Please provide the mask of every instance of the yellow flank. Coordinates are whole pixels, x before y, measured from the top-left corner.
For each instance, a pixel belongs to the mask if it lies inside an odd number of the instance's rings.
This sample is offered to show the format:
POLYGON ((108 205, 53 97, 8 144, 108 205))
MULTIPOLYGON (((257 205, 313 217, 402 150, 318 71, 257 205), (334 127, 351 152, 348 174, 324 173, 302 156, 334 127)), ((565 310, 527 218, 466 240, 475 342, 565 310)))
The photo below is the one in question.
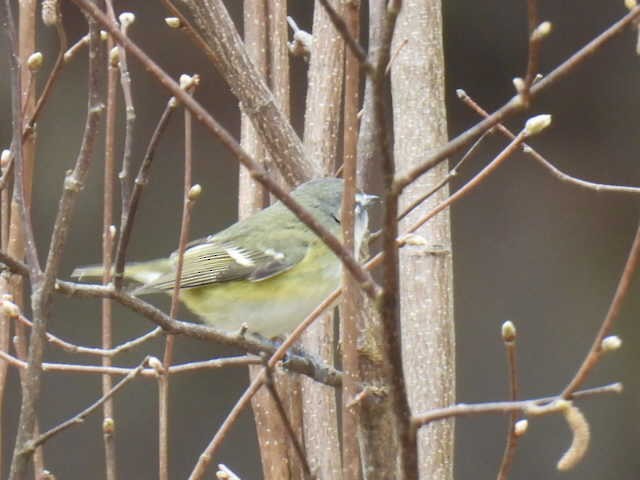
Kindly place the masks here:
POLYGON ((315 245, 310 245, 305 256, 300 262, 288 270, 265 280, 250 282, 245 279, 211 284, 206 286, 184 289, 180 293, 180 298, 188 308, 200 316, 210 325, 227 330, 238 329, 246 321, 250 330, 268 334, 264 329, 273 319, 268 318, 277 312, 281 315, 288 311, 293 318, 279 320, 295 327, 323 300, 325 296, 339 285, 340 277, 340 262, 335 256, 319 239, 315 245))

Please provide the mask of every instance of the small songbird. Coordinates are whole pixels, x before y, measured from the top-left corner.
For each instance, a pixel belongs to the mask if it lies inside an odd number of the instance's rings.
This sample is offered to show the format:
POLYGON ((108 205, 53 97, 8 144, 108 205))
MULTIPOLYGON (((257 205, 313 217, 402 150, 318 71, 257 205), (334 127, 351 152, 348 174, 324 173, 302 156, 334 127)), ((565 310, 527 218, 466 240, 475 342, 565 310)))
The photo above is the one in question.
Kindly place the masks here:
MULTIPOLYGON (((233 332, 246 325, 249 331, 267 337, 279 336, 291 331, 340 284, 342 263, 329 248, 280 201, 265 209, 232 225, 223 231, 189 243, 185 249, 180 285, 180 300, 207 324, 224 331, 233 332)), ((307 182, 290 193, 316 220, 336 236, 341 236, 341 206, 344 187, 343 179, 327 178, 307 182)), ((172 294, 175 284, 177 256, 175 251, 169 257, 125 265, 124 277, 135 283, 134 296, 160 292, 172 294)), ((368 233, 368 206, 378 197, 357 192, 355 212, 355 246, 358 253, 368 233)), ((76 267, 71 276, 79 278, 102 276, 102 266, 76 267)))

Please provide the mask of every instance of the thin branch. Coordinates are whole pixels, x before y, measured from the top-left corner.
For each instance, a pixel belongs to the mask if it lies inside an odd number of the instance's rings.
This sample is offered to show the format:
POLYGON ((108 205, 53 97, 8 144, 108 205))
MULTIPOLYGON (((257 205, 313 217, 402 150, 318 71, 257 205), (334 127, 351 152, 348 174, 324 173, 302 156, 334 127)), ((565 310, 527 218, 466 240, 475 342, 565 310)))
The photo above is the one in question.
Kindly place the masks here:
MULTIPOLYGON (((101 357, 112 358, 120 354, 130 350, 150 340, 158 337, 164 334, 163 330, 158 327, 145 334, 123 343, 116 347, 108 348, 95 348, 76 345, 61 339, 51 333, 47 333, 47 341, 53 345, 55 345, 70 353, 93 355, 101 357)), ((16 320, 31 328, 33 324, 31 321, 22 315, 19 315, 16 320)))
POLYGON ((413 225, 409 228, 407 233, 414 232, 430 219, 469 193, 479 185, 507 159, 517 151, 523 143, 526 137, 525 130, 522 130, 495 158, 470 180, 444 201, 423 216, 413 225))
MULTIPOLYGON (((124 217, 125 213, 128 209, 131 197, 132 186, 129 180, 131 173, 131 160, 136 116, 131 85, 131 76, 129 72, 127 61, 127 52, 119 43, 117 49, 117 59, 118 69, 120 73, 120 81, 125 107, 125 129, 123 155, 121 163, 121 169, 118 175, 120 182, 122 219, 120 223, 124 223, 124 217)), ((123 12, 119 18, 119 24, 116 18, 112 1, 106 1, 106 10, 113 26, 117 27, 118 25, 123 36, 127 37, 128 29, 135 20, 135 16, 129 12, 123 12)))
POLYGON ((110 390, 91 405, 71 418, 42 434, 24 447, 23 454, 29 454, 37 447, 43 444, 52 437, 77 424, 81 423, 92 413, 99 408, 102 404, 113 396, 128 383, 138 376, 148 361, 146 358, 138 367, 133 370, 119 382, 110 390))
MULTIPOLYGON (((114 214, 115 152, 117 99, 118 63, 111 55, 115 44, 110 37, 107 41, 107 47, 109 54, 107 69, 107 82, 104 161, 103 190, 102 261, 103 259, 102 282, 104 286, 112 282, 113 268, 113 249, 115 237, 114 214)), ((117 461, 115 441, 115 408, 113 399, 109 399, 103 403, 103 443, 105 455, 105 476, 107 480, 117 480, 117 461)), ((102 299, 101 312, 101 337, 102 349, 112 349, 113 343, 112 335, 113 329, 112 304, 111 299, 102 299)), ((106 395, 113 387, 113 378, 105 373, 102 377, 102 394, 106 395)), ((108 356, 102 356, 102 367, 112 367, 112 359, 108 356)), ((112 0, 106 0, 109 10, 113 10, 112 0)))
POLYGON ((150 176, 151 167, 158 144, 168 125, 169 120, 178 105, 176 100, 172 97, 168 102, 160 117, 148 144, 144 157, 141 163, 136 177, 128 206, 121 225, 121 231, 118 239, 114 263, 114 284, 117 289, 121 288, 124 278, 123 273, 126 260, 126 254, 141 196, 150 176))
MULTIPOLYGON (((528 144, 524 143, 522 147, 524 152, 530 155, 556 178, 561 181, 578 186, 579 187, 598 192, 604 192, 628 194, 636 195, 640 194, 640 188, 635 187, 611 185, 592 182, 577 178, 563 172, 556 167, 528 144)), ((458 89, 457 93, 459 98, 468 106, 482 116, 486 118, 490 115, 463 90, 458 89)), ((506 138, 514 139, 515 135, 507 127, 500 123, 495 126, 506 138)))
POLYGON ((186 92, 165 72, 154 62, 134 43, 111 24, 106 16, 88 0, 71 0, 85 12, 101 24, 114 38, 118 42, 142 63, 144 67, 191 112, 235 157, 242 164, 247 168, 255 179, 275 196, 321 239, 332 250, 345 266, 358 281, 363 289, 371 298, 375 298, 378 293, 379 288, 371 276, 344 247, 340 241, 325 228, 297 202, 252 158, 246 153, 229 132, 225 129, 195 100, 186 92))
POLYGON ((451 181, 455 177, 456 177, 460 168, 465 162, 469 158, 474 154, 476 150, 486 137, 492 131, 490 130, 481 135, 472 145, 460 160, 439 183, 434 186, 433 188, 416 199, 409 205, 405 209, 398 217, 398 221, 400 221, 404 218, 416 208, 451 181))
MULTIPOLYGON (((168 371, 172 374, 177 374, 202 370, 215 370, 230 367, 244 367, 248 365, 253 365, 262 364, 260 357, 249 355, 219 358, 201 361, 190 362, 171 366, 168 371)), ((96 365, 84 365, 72 364, 50 363, 43 363, 43 371, 57 373, 72 373, 126 376, 134 370, 130 367, 107 367, 96 365)), ((27 368, 27 363, 0 350, 0 358, 13 366, 23 370, 27 368)), ((155 368, 145 368, 140 373, 140 377, 158 378, 158 370, 155 368)))
MULTIPOLYGON (((31 80, 33 74, 27 67, 27 58, 35 49, 35 3, 26 1, 19 4, 19 32, 17 32, 10 3, 6 0, 1 11, 1 24, 8 39, 12 122, 12 141, 15 170, 12 201, 8 190, 3 191, 3 200, 8 207, 4 212, 9 219, 6 225, 5 235, 7 240, 4 246, 8 252, 22 258, 26 249, 29 277, 33 281, 39 278, 41 273, 33 232, 30 214, 32 175, 35 156, 35 138, 32 134, 23 140, 23 119, 25 115, 30 115, 34 108, 35 86, 31 80), (24 85, 25 75, 29 75, 29 85, 24 85)), ((37 378, 34 383, 26 371, 20 375, 20 383, 22 390, 21 413, 11 466, 12 473, 15 464, 23 462, 24 468, 18 474, 17 478, 25 478, 28 458, 17 460, 17 444, 37 434, 39 428, 32 402, 37 398, 37 378)), ((27 357, 25 331, 17 327, 14 338, 18 354, 27 357)), ((18 302, 23 303, 22 279, 17 277, 8 280, 8 286, 11 292, 18 296, 18 302)), ((42 471, 42 452, 39 448, 34 463, 34 472, 42 471)), ((5 335, 9 334, 9 324, 5 323, 5 335)), ((4 383, 1 390, 4 394, 4 383)))
MULTIPOLYGON (((516 348, 516 332, 515 328, 511 322, 504 322, 502 329, 502 336, 506 352, 509 383, 509 401, 516 401, 518 397, 518 378, 516 348)), ((510 412, 506 444, 497 478, 499 480, 506 480, 510 472, 519 437, 516 432, 515 427, 517 419, 517 412, 510 412)))
POLYGON ((64 52, 63 57, 65 63, 69 62, 83 49, 89 44, 89 33, 80 38, 77 42, 72 45, 64 52))
POLYGON ((19 275, 23 277, 28 278, 30 273, 29 268, 26 264, 16 259, 7 253, 0 250, 0 262, 13 273, 19 275))
POLYGON ((499 414, 512 413, 525 413, 530 409, 537 407, 549 405, 555 401, 563 398, 570 399, 575 399, 588 397, 596 395, 615 393, 617 394, 622 391, 622 384, 618 383, 613 383, 608 385, 576 392, 572 395, 568 397, 556 396, 512 402, 490 402, 475 404, 459 404, 448 407, 440 408, 431 410, 423 414, 415 415, 412 420, 413 424, 417 427, 422 427, 434 421, 455 417, 494 413, 499 414))
POLYGON ((65 63, 64 55, 68 45, 67 37, 65 32, 61 14, 58 11, 57 22, 55 25, 59 46, 59 51, 56 60, 39 97, 33 112, 25 125, 25 129, 22 135, 27 135, 29 129, 32 129, 42 109, 49 98, 53 87, 65 63))
MULTIPOLYGON (((24 244, 26 248, 27 263, 32 280, 38 277, 41 272, 30 215, 29 204, 25 187, 25 168, 24 147, 22 137, 23 120, 22 115, 22 84, 20 70, 20 63, 18 51, 18 40, 10 2, 5 1, 2 21, 10 50, 9 54, 11 78, 12 114, 13 133, 12 144, 12 149, 14 160, 14 188, 11 215, 16 215, 15 231, 13 236, 17 243, 21 243, 19 238, 24 235, 24 244)), ((11 238, 7 247, 11 251, 11 238)))
POLYGON ((29 341, 28 364, 25 380, 14 453, 11 467, 10 478, 16 480, 24 478, 32 451, 25 451, 24 447, 31 441, 36 421, 36 406, 39 400, 43 357, 46 344, 47 323, 56 276, 62 257, 77 197, 87 175, 97 137, 99 122, 104 106, 101 101, 100 84, 102 65, 100 34, 95 22, 89 21, 91 35, 89 61, 88 111, 82 143, 73 170, 66 175, 64 185, 52 234, 44 274, 32 275, 32 305, 34 324, 29 341))
MULTIPOLYGON (((174 286, 171 298, 170 317, 175 319, 178 313, 182 273, 184 261, 184 255, 189 236, 192 210, 200 189, 192 188, 192 122, 191 111, 184 109, 184 132, 185 146, 183 192, 183 209, 180 228, 174 286), (198 191, 197 195, 191 193, 198 191)), ((165 343, 165 347, 162 365, 162 372, 158 379, 158 405, 159 427, 158 437, 159 459, 159 480, 169 480, 169 405, 170 381, 167 371, 173 361, 174 342, 176 338, 172 335, 167 335, 165 343)), ((187 91, 192 92, 199 81, 198 75, 191 77, 181 76, 181 83, 187 91)))
MULTIPOLYGON (((525 107, 518 94, 483 120, 459 135, 433 153, 420 165, 397 177, 395 184, 396 190, 401 191, 416 179, 436 165, 448 158, 465 145, 469 143, 476 137, 525 107)), ((533 84, 529 92, 532 100, 549 87, 567 75, 597 52, 609 41, 621 33, 640 16, 640 6, 638 6, 576 52, 546 76, 533 84)))
POLYGON ((607 313, 595 337, 592 345, 587 355, 573 378, 565 388, 561 396, 566 399, 576 390, 581 387, 590 373, 597 364, 605 352, 602 345, 603 341, 612 329, 615 322, 619 316, 624 301, 629 291, 633 277, 640 261, 640 225, 637 229, 630 251, 617 287, 607 313))
POLYGON ((521 96, 524 103, 528 105, 530 100, 530 90, 538 73, 540 60, 540 54, 541 46, 544 35, 535 34, 539 23, 538 4, 538 0, 527 0, 528 26, 529 41, 528 46, 527 68, 522 87, 522 89, 518 92, 521 96))
MULTIPOLYGON (((157 308, 127 293, 99 285, 95 285, 58 281, 57 288, 59 292, 69 296, 84 297, 111 298, 128 308, 139 313, 163 329, 167 333, 179 334, 238 348, 244 351, 258 355, 264 352, 270 353, 276 351, 272 344, 239 334, 231 334, 219 331, 211 327, 173 319, 157 308)), ((306 375, 326 385, 337 386, 341 384, 341 373, 329 366, 318 364, 307 358, 289 353, 286 366, 289 370, 306 375)), ((334 304, 339 296, 339 290, 335 290, 307 319, 318 314, 318 310, 324 310, 334 304)), ((291 346, 287 341, 286 348, 291 346)))

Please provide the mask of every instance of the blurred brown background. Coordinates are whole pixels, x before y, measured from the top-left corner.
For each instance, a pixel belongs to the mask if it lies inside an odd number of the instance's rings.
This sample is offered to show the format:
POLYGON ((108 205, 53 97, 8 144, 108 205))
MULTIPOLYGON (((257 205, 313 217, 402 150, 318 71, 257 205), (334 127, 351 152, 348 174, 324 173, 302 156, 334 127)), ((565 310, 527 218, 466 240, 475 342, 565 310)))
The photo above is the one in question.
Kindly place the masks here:
MULTIPOLYGON (((580 363, 608 307, 639 217, 636 198, 584 191, 558 182, 526 157, 518 154, 469 197, 453 208, 459 401, 472 402, 506 399, 506 369, 499 331, 501 323, 509 318, 517 325, 522 396, 544 396, 560 391, 580 363)), ((639 185, 638 157, 639 61, 635 53, 635 32, 627 31, 537 100, 531 113, 553 113, 553 127, 531 143, 563 170, 582 178, 605 183, 639 185)), ((591 424, 593 437, 589 455, 573 472, 558 474, 554 465, 571 440, 564 421, 557 416, 532 421, 515 460, 512 479, 566 479, 639 478, 640 458, 636 453, 640 435, 640 382, 637 370, 640 342, 636 319, 640 306, 637 295, 630 295, 615 331, 624 341, 622 350, 605 359, 588 382, 592 386, 619 380, 625 383, 624 396, 592 398, 580 404, 591 424)), ((452 0, 445 3, 445 37, 450 130, 452 137, 477 120, 455 97, 455 88, 463 88, 488 110, 498 106, 513 94, 511 79, 524 73, 526 56, 526 2, 452 0)), ((34 221, 40 251, 45 253, 64 173, 75 160, 85 114, 86 65, 83 58, 68 64, 40 121, 38 131, 38 167, 35 180, 34 221)), ((183 478, 247 383, 247 372, 240 368, 175 376, 172 382, 172 478, 183 478)), ((117 11, 132 10, 138 17, 130 35, 171 74, 198 73, 203 77, 196 97, 237 136, 239 132, 238 104, 211 66, 180 33, 166 28, 159 2, 118 1, 117 11)), ((176 116, 160 147, 128 257, 142 259, 165 255, 177 245, 181 199, 182 147, 180 116, 176 116)), ((156 384, 150 380, 137 380, 116 397, 118 456, 121 478, 155 478, 157 461, 156 384)), ((212 138, 196 125, 194 177, 205 189, 196 209, 192 238, 208 234, 233 222, 236 210, 236 163, 212 138)), ((541 69, 545 73, 625 13, 623 2, 573 1, 540 2, 541 18, 552 21, 555 29, 543 49, 541 69)), ((493 416, 463 419, 457 422, 456 479, 494 478, 504 446, 505 420, 493 416)), ((101 478, 102 454, 99 414, 50 441, 45 448, 46 465, 61 479, 101 478)), ((98 157, 78 209, 65 257, 63 278, 77 265, 100 261, 102 173, 98 157)), ((48 428, 80 410, 99 396, 99 376, 51 373, 45 376, 41 425, 48 428)), ((54 333, 81 345, 99 345, 99 301, 57 299, 51 326, 54 333)), ((168 95, 132 59, 131 66, 137 114, 135 160, 139 161, 168 95)), ((259 460, 250 413, 245 413, 217 457, 244 478, 259 478, 259 460)), ((126 340, 151 328, 147 321, 123 309, 115 307, 115 340, 126 340)), ((211 345, 181 338, 177 342, 176 363, 228 353, 211 345)), ((6 411, 4 456, 10 455, 18 408, 18 385, 13 371, 6 411)), ((7 74, 0 76, 0 145, 8 146, 11 136, 9 87, 7 74)), ((504 142, 498 138, 489 140, 459 174, 458 186, 490 160, 504 142)), ((304 101, 305 63, 293 58, 293 105, 296 127, 300 127, 304 101)), ((75 8, 63 1, 66 30, 73 40, 86 33, 86 24, 75 8)), ((304 29, 310 28, 312 1, 290 1, 290 13, 304 29)), ((41 29, 39 43, 46 56, 45 72, 53 64, 56 42, 52 32, 41 29)), ((135 365, 146 353, 161 355, 161 343, 118 357, 117 365, 135 365)), ((50 361, 87 362, 50 347, 47 357, 50 361)), ((7 72, 5 36, 0 39, 2 72, 7 72)), ((239 22, 241 1, 225 2, 239 22)), ((522 125, 522 118, 509 122, 516 129, 522 125)), ((165 298, 153 300, 166 307, 165 298)))

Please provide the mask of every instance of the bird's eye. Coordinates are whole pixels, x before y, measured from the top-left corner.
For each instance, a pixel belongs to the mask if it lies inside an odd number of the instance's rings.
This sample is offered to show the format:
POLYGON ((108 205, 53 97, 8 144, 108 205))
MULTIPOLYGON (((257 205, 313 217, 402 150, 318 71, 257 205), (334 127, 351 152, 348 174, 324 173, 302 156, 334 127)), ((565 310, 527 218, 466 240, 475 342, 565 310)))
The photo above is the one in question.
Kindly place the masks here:
POLYGON ((335 214, 331 214, 332 219, 333 218, 335 222, 339 224, 341 223, 339 218, 337 218, 335 214))

